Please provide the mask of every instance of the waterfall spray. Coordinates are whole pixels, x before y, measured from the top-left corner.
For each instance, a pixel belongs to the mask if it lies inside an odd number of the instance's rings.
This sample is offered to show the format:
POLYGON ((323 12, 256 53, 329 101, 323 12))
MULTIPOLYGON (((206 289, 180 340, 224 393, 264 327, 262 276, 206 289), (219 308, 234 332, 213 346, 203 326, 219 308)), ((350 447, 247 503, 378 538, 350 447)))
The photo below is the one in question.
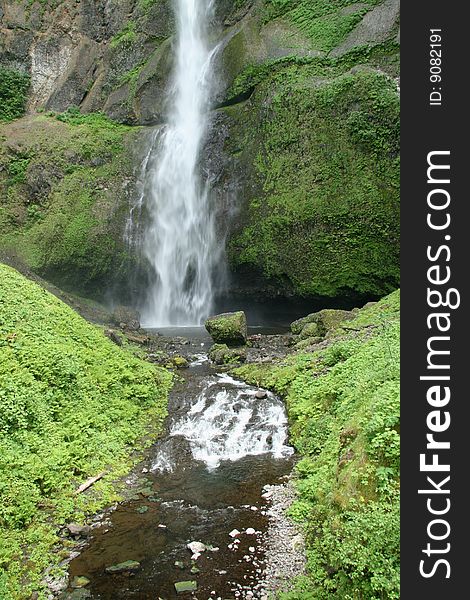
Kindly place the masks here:
POLYGON ((211 16, 212 0, 176 0, 177 34, 175 67, 169 97, 168 119, 155 143, 155 160, 151 161, 152 167, 148 172, 146 204, 150 220, 144 235, 144 252, 155 273, 155 282, 150 290, 142 319, 147 326, 184 326, 199 325, 210 312, 213 298, 213 272, 220 255, 216 238, 214 218, 207 181, 203 181, 198 172, 198 163, 201 147, 207 128, 207 118, 211 88, 211 65, 215 49, 211 49, 207 43, 206 28, 211 16))

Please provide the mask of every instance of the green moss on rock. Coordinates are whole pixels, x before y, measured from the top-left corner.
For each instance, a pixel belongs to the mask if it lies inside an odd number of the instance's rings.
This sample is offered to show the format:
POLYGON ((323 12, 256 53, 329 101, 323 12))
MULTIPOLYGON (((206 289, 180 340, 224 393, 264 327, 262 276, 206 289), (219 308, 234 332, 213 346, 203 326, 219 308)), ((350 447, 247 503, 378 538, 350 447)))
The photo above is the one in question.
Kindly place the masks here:
POLYGON ((242 311, 231 313, 225 313, 214 316, 206 320, 205 326, 215 343, 227 344, 233 346, 245 344, 247 339, 247 323, 245 313, 242 311))
POLYGON ((230 365, 239 364, 245 362, 247 357, 246 350, 245 348, 230 348, 225 344, 214 344, 209 351, 209 357, 211 361, 218 365, 230 365))
POLYGON ((116 124, 100 114, 82 115, 75 109, 57 117, 49 116, 28 117, 3 126, 1 130, 4 141, 0 143, 0 174, 0 192, 5 200, 0 207, 0 252, 14 252, 33 270, 61 286, 87 294, 93 293, 106 286, 125 265, 123 234, 129 204, 128 195, 129 178, 132 171, 131 148, 135 133, 128 127, 116 124))

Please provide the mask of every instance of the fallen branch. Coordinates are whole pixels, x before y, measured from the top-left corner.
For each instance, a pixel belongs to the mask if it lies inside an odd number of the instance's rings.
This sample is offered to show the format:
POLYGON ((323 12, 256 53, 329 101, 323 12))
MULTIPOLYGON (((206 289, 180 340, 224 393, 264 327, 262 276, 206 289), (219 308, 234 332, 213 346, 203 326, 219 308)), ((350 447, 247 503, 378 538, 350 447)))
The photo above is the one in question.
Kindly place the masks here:
POLYGON ((102 472, 96 476, 90 478, 85 482, 76 490, 75 495, 78 495, 84 492, 98 481, 103 478, 106 473, 107 472, 102 472))

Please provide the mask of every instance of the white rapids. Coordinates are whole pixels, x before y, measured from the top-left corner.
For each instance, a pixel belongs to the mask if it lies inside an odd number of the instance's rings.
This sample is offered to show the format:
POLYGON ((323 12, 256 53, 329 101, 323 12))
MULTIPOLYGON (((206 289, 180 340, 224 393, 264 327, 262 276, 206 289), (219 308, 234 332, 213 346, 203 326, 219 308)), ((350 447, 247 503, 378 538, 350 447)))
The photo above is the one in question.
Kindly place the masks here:
MULTIPOLYGON (((193 458, 204 463, 209 470, 215 469, 224 461, 236 461, 244 457, 269 454, 276 458, 287 457, 293 453, 293 449, 287 445, 287 418, 283 402, 269 391, 264 399, 257 398, 256 394, 259 390, 225 375, 218 375, 205 381, 204 387, 195 399, 186 414, 172 423, 170 427, 170 436, 182 436, 188 441, 193 458)), ((171 457, 163 451, 155 459, 152 470, 173 470, 174 464, 171 457)))
POLYGON ((136 213, 145 204, 149 221, 143 233, 143 250, 154 272, 154 282, 150 288, 142 316, 143 323, 148 327, 185 326, 199 326, 210 313, 213 299, 213 275, 224 255, 215 233, 214 211, 211 206, 209 184, 200 175, 198 166, 201 148, 207 130, 209 105, 212 88, 212 64, 217 48, 211 48, 208 42, 206 28, 212 16, 212 0, 175 0, 177 31, 175 66, 169 97, 167 123, 158 130, 151 152, 145 159, 146 180, 143 187, 146 197, 137 204, 136 213))

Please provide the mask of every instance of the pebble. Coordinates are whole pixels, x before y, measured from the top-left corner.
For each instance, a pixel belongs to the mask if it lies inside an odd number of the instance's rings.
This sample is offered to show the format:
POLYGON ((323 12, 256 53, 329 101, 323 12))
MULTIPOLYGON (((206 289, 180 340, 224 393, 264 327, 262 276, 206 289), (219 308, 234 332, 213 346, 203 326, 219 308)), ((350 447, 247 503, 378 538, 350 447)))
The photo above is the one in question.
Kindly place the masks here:
POLYGON ((206 545, 200 542, 194 541, 187 544, 187 548, 194 554, 198 554, 199 555, 206 550, 206 545))
POLYGON ((271 508, 267 512, 270 519, 265 544, 266 566, 263 579, 260 583, 264 587, 259 597, 267 599, 266 595, 277 590, 285 588, 285 582, 293 581, 296 576, 304 574, 306 563, 302 533, 295 523, 290 520, 286 515, 287 510, 296 498, 296 492, 288 479, 287 483, 272 486, 268 485, 263 488, 268 496, 271 508))
POLYGON ((229 534, 230 537, 234 538, 239 535, 240 535, 240 531, 237 530, 237 529, 233 529, 235 530, 232 530, 229 534))
POLYGON ((255 534, 256 532, 254 528, 247 528, 245 532, 246 534, 251 535, 255 534))

